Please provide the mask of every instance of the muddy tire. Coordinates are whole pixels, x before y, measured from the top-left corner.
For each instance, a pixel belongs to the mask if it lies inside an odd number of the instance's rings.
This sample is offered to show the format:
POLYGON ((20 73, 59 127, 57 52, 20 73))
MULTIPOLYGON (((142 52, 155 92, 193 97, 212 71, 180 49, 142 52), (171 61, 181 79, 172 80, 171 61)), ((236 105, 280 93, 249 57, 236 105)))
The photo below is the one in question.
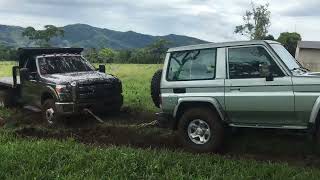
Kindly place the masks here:
POLYGON ((157 71, 156 71, 152 78, 151 85, 151 97, 153 101, 155 106, 159 108, 160 106, 160 86, 162 73, 162 69, 161 69, 157 71))
POLYGON ((55 105, 55 101, 52 99, 49 99, 45 100, 42 106, 42 118, 45 122, 47 125, 51 126, 56 125, 60 118, 58 114, 57 115, 57 110, 55 105))
POLYGON ((192 108, 185 111, 180 120, 178 126, 178 130, 181 141, 185 147, 194 152, 202 153, 207 152, 217 152, 222 144, 223 140, 224 132, 224 128, 222 123, 218 115, 209 108, 203 107, 197 108, 192 108))

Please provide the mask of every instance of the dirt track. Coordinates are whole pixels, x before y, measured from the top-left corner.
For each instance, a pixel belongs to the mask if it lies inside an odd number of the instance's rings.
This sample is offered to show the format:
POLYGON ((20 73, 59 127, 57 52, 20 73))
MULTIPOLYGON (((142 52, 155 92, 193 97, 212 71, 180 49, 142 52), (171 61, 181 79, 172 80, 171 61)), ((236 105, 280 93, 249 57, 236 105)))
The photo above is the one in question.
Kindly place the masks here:
MULTIPOLYGON (((105 117, 102 119, 106 122, 102 124, 96 122, 93 118, 87 117, 75 117, 70 119, 66 119, 64 123, 60 123, 58 127, 52 128, 45 127, 42 123, 38 114, 23 111, 8 120, 9 124, 15 119, 14 125, 16 134, 21 137, 26 138, 56 139, 63 140, 68 138, 72 138, 79 142, 90 145, 97 146, 104 146, 115 145, 128 146, 142 148, 164 148, 174 150, 184 150, 179 143, 178 138, 174 131, 165 130, 154 127, 138 127, 139 124, 152 121, 155 117, 150 113, 142 113, 124 112, 120 115, 105 117)), ((232 133, 228 132, 225 140, 225 144, 220 153, 221 155, 232 158, 251 159, 265 161, 286 162, 293 165, 319 167, 320 163, 319 154, 311 140, 304 133, 291 131, 269 130, 242 129, 232 133)))

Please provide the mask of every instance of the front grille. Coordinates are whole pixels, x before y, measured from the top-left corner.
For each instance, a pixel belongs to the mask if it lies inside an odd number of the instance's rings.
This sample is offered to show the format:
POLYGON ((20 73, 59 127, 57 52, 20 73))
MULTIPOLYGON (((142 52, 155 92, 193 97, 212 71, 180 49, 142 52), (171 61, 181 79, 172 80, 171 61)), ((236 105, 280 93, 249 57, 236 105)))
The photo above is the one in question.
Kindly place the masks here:
POLYGON ((82 84, 78 84, 77 91, 77 100, 80 101, 99 100, 103 100, 107 97, 119 95, 121 94, 121 90, 119 90, 120 88, 119 83, 101 82, 103 83, 98 83, 82 84))

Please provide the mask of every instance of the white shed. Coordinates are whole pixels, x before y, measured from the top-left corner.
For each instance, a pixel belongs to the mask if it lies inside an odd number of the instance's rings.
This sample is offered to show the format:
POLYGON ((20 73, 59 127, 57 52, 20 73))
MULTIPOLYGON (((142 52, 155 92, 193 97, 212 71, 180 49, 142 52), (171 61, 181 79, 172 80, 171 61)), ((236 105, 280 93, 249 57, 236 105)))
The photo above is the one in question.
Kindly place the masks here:
POLYGON ((312 71, 320 71, 320 41, 300 41, 297 46, 295 58, 305 67, 311 70, 312 71))

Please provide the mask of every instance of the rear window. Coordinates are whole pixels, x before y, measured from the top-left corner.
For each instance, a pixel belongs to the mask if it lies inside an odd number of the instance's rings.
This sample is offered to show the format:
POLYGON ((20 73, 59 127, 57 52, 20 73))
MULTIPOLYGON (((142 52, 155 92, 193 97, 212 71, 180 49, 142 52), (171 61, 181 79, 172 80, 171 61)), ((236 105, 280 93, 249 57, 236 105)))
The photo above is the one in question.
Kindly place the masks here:
POLYGON ((216 49, 204 49, 202 50, 196 50, 176 52, 171 53, 168 67, 167 80, 170 81, 178 81, 201 80, 209 80, 215 78, 216 64, 216 49))

